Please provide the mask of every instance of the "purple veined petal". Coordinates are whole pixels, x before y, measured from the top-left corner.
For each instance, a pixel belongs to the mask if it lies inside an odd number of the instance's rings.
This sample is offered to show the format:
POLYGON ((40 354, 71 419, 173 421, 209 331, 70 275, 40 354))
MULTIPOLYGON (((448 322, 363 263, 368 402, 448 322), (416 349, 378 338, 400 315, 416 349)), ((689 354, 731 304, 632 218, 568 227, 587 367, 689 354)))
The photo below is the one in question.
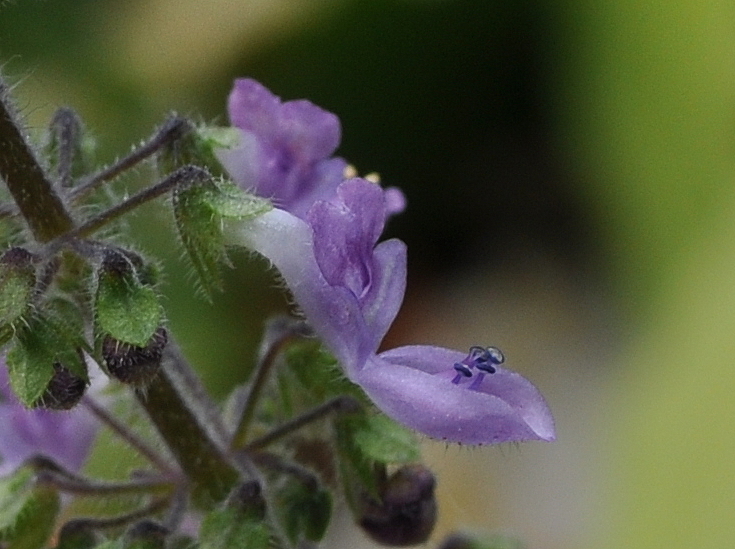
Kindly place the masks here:
POLYGON ((280 99, 269 91, 265 86, 250 78, 241 78, 235 80, 234 86, 228 98, 228 111, 231 124, 242 129, 252 131, 269 139, 273 139, 278 133, 278 112, 281 104, 280 99))
POLYGON ((71 471, 78 471, 88 455, 99 426, 98 422, 87 409, 79 406, 69 411, 53 411, 37 409, 29 410, 20 404, 10 389, 4 361, 0 361, 0 393, 2 397, 0 404, 0 476, 10 473, 26 459, 37 454, 42 454, 51 458, 71 471))
POLYGON ((237 79, 228 100, 228 108, 232 124, 243 131, 242 145, 226 151, 217 151, 218 158, 236 183, 260 196, 271 199, 276 206, 303 217, 316 200, 329 198, 343 178, 346 165, 345 160, 330 158, 341 140, 341 127, 338 117, 306 100, 283 101, 253 79, 237 79))
POLYGON ((373 273, 370 289, 361 302, 361 306, 366 325, 373 339, 372 350, 376 351, 399 311, 405 294, 407 278, 407 247, 403 241, 396 239, 392 239, 379 243, 373 251, 373 273))
POLYGON ((347 166, 347 162, 343 158, 335 157, 320 161, 311 166, 303 179, 298 184, 291 186, 294 191, 287 201, 280 202, 279 196, 275 196, 274 204, 292 213, 298 217, 305 219, 310 208, 318 201, 331 199, 335 196, 337 188, 344 179, 343 175, 347 166))
POLYGON ((373 266, 373 249, 384 227, 385 215, 385 206, 382 189, 377 185, 362 179, 351 179, 342 183, 337 190, 337 196, 331 201, 316 202, 307 215, 307 220, 314 229, 314 246, 316 259, 329 284, 348 287, 359 300, 370 288, 373 266))
POLYGON ((356 381, 383 412, 397 421, 433 438, 467 444, 489 444, 505 442, 536 440, 555 441, 555 429, 552 415, 540 392, 527 380, 518 374, 501 368, 494 374, 486 375, 478 390, 469 390, 466 385, 455 385, 450 381, 455 374, 453 364, 461 361, 467 354, 432 346, 408 346, 394 349, 369 358, 367 366, 359 371, 356 381))
POLYGON ((314 256, 313 233, 310 224, 284 210, 274 209, 252 220, 233 222, 227 232, 231 244, 243 246, 256 251, 271 261, 281 275, 304 315, 323 342, 343 365, 347 376, 352 379, 374 349, 370 348, 371 340, 359 303, 353 294, 344 287, 331 285, 325 280, 314 256))
POLYGON ((338 116, 304 99, 282 102, 281 99, 257 81, 247 78, 236 79, 228 100, 228 111, 232 125, 254 133, 260 138, 272 145, 276 145, 290 149, 299 160, 310 162, 326 158, 334 153, 341 140, 341 125, 338 116))
POLYGON ((335 152, 341 140, 341 123, 336 115, 321 108, 307 100, 294 100, 283 103, 279 112, 281 136, 282 143, 294 152, 299 160, 310 162, 327 158, 335 152))

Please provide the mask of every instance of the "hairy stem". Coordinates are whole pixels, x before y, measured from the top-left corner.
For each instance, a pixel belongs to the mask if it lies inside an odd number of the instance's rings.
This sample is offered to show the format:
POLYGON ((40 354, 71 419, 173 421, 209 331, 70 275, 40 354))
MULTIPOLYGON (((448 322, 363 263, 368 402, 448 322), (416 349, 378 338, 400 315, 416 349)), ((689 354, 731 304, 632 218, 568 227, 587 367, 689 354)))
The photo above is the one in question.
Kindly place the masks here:
POLYGON ((182 387, 180 369, 189 367, 181 361, 181 356, 170 348, 175 346, 170 343, 166 350, 158 377, 144 389, 136 389, 135 394, 191 482, 195 499, 201 502, 217 501, 223 499, 239 476, 237 472, 223 452, 220 445, 206 425, 206 421, 197 412, 197 403, 187 399, 188 394, 182 387))
POLYGON ((75 203, 88 194, 105 183, 112 180, 122 173, 149 157, 166 145, 180 138, 192 129, 189 121, 181 117, 171 116, 149 140, 126 156, 110 166, 91 176, 71 191, 70 198, 75 203))
POLYGON ((178 169, 158 183, 141 191, 128 199, 93 218, 66 234, 64 238, 79 237, 86 237, 113 220, 133 210, 141 205, 162 195, 181 184, 203 182, 212 177, 205 169, 189 165, 178 169))
POLYGON ((73 165, 82 136, 82 127, 80 119, 72 109, 68 108, 60 108, 55 113, 51 122, 50 129, 52 133, 55 144, 56 162, 56 169, 59 186, 63 188, 69 187, 73 184, 73 179, 72 175, 73 165))
POLYGON ((74 222, 34 154, 22 133, 9 101, 7 86, 0 80, 0 176, 5 182, 19 210, 29 227, 33 236, 38 242, 45 243, 73 228, 74 222))
POLYGON ((287 343, 296 337, 302 337, 308 334, 308 329, 303 322, 287 318, 278 318, 267 326, 264 338, 264 351, 256 367, 252 382, 236 429, 230 444, 231 451, 246 446, 249 427, 255 412, 256 406, 276 358, 287 343))
POLYGON ((264 435, 248 443, 245 447, 246 450, 256 450, 267 446, 273 442, 297 430, 310 423, 318 420, 332 413, 352 413, 360 410, 361 406, 357 400, 352 397, 346 396, 338 396, 310 410, 264 435))

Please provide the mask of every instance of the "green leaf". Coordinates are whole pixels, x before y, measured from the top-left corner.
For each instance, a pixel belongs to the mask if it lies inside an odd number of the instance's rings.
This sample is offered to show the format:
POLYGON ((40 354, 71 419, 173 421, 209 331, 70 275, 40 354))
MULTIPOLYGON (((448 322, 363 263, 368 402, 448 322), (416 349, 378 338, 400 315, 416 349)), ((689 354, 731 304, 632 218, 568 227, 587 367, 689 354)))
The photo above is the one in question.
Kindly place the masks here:
POLYGON ((121 539, 109 540, 105 541, 94 548, 95 549, 125 549, 124 541, 120 538, 121 539))
POLYGON ((212 511, 203 520, 200 529, 200 549, 265 549, 269 547, 270 533, 268 526, 262 521, 249 519, 244 519, 241 513, 234 509, 223 508, 212 511))
POLYGON ((211 151, 220 148, 231 149, 236 147, 240 144, 241 138, 241 133, 239 129, 231 127, 216 127, 206 126, 197 129, 197 134, 199 139, 200 145, 203 149, 208 149, 211 151))
POLYGON ((319 487, 307 486, 299 481, 291 481, 286 484, 277 492, 276 497, 281 523, 290 541, 295 544, 302 538, 316 543, 322 539, 328 526, 332 511, 332 498, 329 492, 319 487))
POLYGON ((323 347, 319 341, 311 340, 302 340, 290 344, 284 355, 287 366, 299 383, 298 393, 302 394, 306 391, 312 398, 312 404, 320 403, 333 396, 344 395, 353 396, 366 405, 370 402, 359 387, 348 380, 344 375, 336 359, 323 347))
POLYGON ((152 287, 142 284, 132 266, 126 271, 113 268, 107 269, 103 266, 98 272, 98 284, 96 296, 96 320, 98 329, 118 340, 140 347, 145 347, 162 321, 162 312, 157 293, 152 287))
POLYGON ((370 413, 356 413, 338 417, 334 421, 338 454, 340 458, 340 467, 348 499, 363 491, 378 499, 379 472, 385 470, 385 465, 419 460, 420 454, 417 440, 411 432, 384 416, 370 413))
POLYGON ((15 344, 6 357, 11 387, 23 404, 30 407, 34 405, 44 392, 55 372, 53 363, 59 363, 75 374, 83 379, 87 378, 86 366, 79 352, 79 348, 83 346, 82 335, 77 332, 79 319, 74 316, 80 314, 73 306, 69 308, 69 302, 57 300, 48 304, 48 310, 40 312, 28 320, 27 324, 16 332, 15 344), (61 309, 67 309, 72 316, 60 317, 61 309))
POLYGON ((215 290, 221 290, 222 284, 219 267, 220 263, 228 263, 222 225, 225 218, 244 219, 253 218, 266 212, 272 208, 271 204, 267 201, 244 192, 230 182, 223 180, 211 180, 203 184, 194 184, 187 187, 175 189, 173 193, 174 215, 179 235, 189 258, 207 295, 211 295, 215 290))
POLYGON ((47 486, 37 485, 34 481, 34 472, 27 468, 22 468, 10 477, 0 479, 0 546, 9 549, 39 549, 45 546, 54 529, 56 517, 59 511, 59 497, 55 490, 47 486))
POLYGON ((364 421, 355 422, 353 435, 355 444, 367 456, 376 461, 386 463, 404 463, 419 460, 420 452, 417 440, 412 432, 385 416, 376 414, 365 416, 364 421))

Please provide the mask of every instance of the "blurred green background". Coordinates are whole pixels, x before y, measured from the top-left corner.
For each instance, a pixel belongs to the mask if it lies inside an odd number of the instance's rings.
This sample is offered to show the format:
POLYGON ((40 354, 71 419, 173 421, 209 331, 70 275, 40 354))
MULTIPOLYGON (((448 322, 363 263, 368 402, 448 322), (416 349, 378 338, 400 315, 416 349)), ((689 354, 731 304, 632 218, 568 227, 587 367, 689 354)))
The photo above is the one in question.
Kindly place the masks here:
MULTIPOLYGON (((0 59, 31 129, 42 129, 57 106, 73 106, 99 141, 99 162, 108 162, 150 133, 170 109, 226 124, 225 99, 235 76, 255 76, 285 99, 306 97, 341 116, 344 142, 338 151, 365 173, 376 169, 386 183, 403 187, 410 207, 388 230, 409 243, 409 289, 405 306, 385 344, 434 343, 456 348, 482 343, 501 346, 513 367, 536 382, 549 400, 558 422, 558 442, 505 448, 458 449, 426 442, 427 458, 438 474, 442 514, 436 538, 454 527, 517 534, 532 548, 729 547, 735 537, 735 371, 735 30, 735 3, 722 1, 644 0, 538 2, 479 0, 19 0, 0 3, 0 59)), ((215 394, 248 375, 264 318, 288 305, 263 262, 239 256, 224 293, 210 305, 194 295, 173 239, 167 210, 158 203, 130 222, 144 250, 164 260, 167 271, 165 290, 170 322, 180 342, 215 394)), ((333 547, 360 546, 349 528, 330 535, 333 547)))

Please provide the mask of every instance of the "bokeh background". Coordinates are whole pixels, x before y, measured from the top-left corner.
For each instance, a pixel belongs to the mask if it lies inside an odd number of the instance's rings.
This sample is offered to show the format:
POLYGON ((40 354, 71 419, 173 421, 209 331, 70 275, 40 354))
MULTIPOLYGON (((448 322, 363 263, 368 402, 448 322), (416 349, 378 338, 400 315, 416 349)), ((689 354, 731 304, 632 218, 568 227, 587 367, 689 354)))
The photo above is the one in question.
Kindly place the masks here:
MULTIPOLYGON (((57 106, 75 107, 99 142, 99 162, 108 162, 148 135, 170 110, 226 124, 225 99, 235 76, 258 78, 285 99, 306 97, 339 115, 344 125, 341 153, 363 172, 379 171, 385 183, 403 187, 410 207, 388 230, 409 244, 409 289, 404 308, 385 344, 432 343, 461 349, 473 344, 494 344, 505 350, 510 366, 536 382, 548 399, 557 419, 558 442, 494 448, 461 448, 425 441, 425 455, 438 476, 441 517, 435 540, 455 529, 516 535, 531 549, 729 547, 735 538, 735 136, 735 3, 719 0, 569 0, 553 3, 481 0, 0 0, 0 61, 31 128, 41 130, 57 106)), ((195 296, 175 245, 167 212, 159 203, 132 220, 144 250, 162 259, 167 269, 165 289, 170 322, 184 348, 216 396, 249 372, 265 317, 288 306, 262 261, 238 256, 225 293, 210 304, 195 296)), ((372 547, 345 519, 330 535, 330 547, 372 547)))

